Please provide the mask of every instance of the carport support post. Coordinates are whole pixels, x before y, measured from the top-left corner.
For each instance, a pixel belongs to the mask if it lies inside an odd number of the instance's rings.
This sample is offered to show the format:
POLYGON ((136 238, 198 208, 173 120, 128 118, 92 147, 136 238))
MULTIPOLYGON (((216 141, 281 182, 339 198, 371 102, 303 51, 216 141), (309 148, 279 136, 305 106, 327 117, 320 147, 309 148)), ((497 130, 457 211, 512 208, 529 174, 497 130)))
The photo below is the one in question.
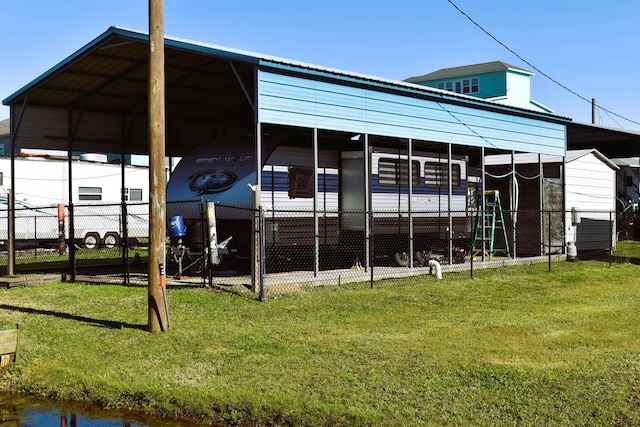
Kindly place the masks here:
POLYGON ((121 237, 120 241, 121 247, 121 256, 123 271, 123 282, 125 285, 129 285, 130 273, 128 255, 128 215, 126 202, 127 200, 125 193, 126 184, 125 175, 126 170, 125 165, 125 142, 126 136, 124 132, 125 124, 124 116, 121 120, 122 137, 121 144, 121 211, 120 215, 121 221, 121 237))
POLYGON ((313 210, 314 238, 314 277, 317 277, 319 273, 319 229, 318 206, 318 168, 319 164, 318 159, 318 128, 313 128, 313 139, 312 143, 313 147, 313 171, 314 175, 313 184, 314 187, 313 210))
POLYGON ((255 140, 256 184, 250 187, 252 192, 253 213, 252 224, 252 235, 251 254, 252 258, 251 265, 251 291, 259 294, 260 301, 264 300, 264 277, 265 271, 263 258, 264 256, 263 244, 264 240, 260 232, 264 232, 261 226, 263 220, 262 215, 262 210, 260 204, 261 179, 262 161, 262 128, 260 122, 256 121, 255 128, 255 140))
POLYGON ((407 206, 409 231, 408 254, 409 260, 408 267, 413 268, 414 253, 413 224, 412 205, 413 189, 412 154, 412 140, 410 137, 407 142, 407 157, 408 183, 407 206))
POLYGON ((73 151, 73 134, 72 111, 68 109, 67 117, 68 135, 67 152, 68 174, 68 201, 69 223, 69 242, 68 246, 69 250, 69 257, 70 281, 75 283, 77 270, 76 258, 75 235, 75 219, 73 197, 73 159, 72 155, 73 151))
MULTIPOLYGON (((517 189, 517 180, 515 157, 515 151, 511 150, 511 162, 512 172, 510 205, 511 209, 510 215, 512 224, 512 250, 511 257, 515 258, 517 249, 516 245, 517 221, 517 212, 519 201, 518 199, 519 195, 517 189)), ((507 250, 507 256, 509 253, 507 250)), ((508 242, 505 243, 508 245, 508 242)))
POLYGON ((164 69, 164 41, 163 0, 149 0, 149 21, 150 47, 149 80, 149 172, 150 201, 149 254, 148 293, 148 331, 153 332, 159 332, 168 329, 168 310, 166 302, 165 285, 166 239, 165 235, 166 221, 165 164, 165 92, 164 69))
POLYGON ((449 260, 448 264, 452 265, 453 261, 453 230, 452 207, 453 186, 452 185, 452 145, 450 142, 447 146, 447 162, 448 186, 447 190, 448 194, 447 201, 448 225, 447 223, 448 255, 449 260))
POLYGON ((15 273, 15 202, 14 187, 8 189, 8 234, 7 251, 8 255, 7 274, 9 276, 13 276, 15 273))

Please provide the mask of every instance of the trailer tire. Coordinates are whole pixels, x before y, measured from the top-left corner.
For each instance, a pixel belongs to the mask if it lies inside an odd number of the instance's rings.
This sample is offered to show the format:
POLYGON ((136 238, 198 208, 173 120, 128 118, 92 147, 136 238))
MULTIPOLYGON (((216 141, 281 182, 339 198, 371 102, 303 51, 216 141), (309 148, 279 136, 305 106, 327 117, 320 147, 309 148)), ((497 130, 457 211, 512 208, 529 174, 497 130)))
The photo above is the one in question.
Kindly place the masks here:
POLYGON ((119 245, 120 243, 120 237, 118 233, 114 232, 107 232, 103 240, 103 246, 106 248, 110 249, 115 247, 119 245))
POLYGON ((405 267, 409 266, 410 258, 410 256, 405 252, 396 252, 394 255, 394 260, 397 266, 401 267, 405 267))
POLYGON ((98 247, 100 245, 101 241, 100 236, 98 233, 94 232, 89 232, 84 236, 83 240, 83 244, 84 248, 89 249, 94 249, 98 247))

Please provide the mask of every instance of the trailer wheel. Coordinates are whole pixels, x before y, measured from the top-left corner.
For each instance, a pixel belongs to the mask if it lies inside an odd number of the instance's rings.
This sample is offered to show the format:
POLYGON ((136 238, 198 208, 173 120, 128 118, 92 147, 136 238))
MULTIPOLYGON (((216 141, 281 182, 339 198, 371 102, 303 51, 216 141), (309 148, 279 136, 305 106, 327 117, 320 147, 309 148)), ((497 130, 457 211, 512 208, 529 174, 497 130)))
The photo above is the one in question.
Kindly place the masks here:
POLYGON ((120 237, 118 233, 114 232, 107 232, 103 240, 103 246, 106 248, 110 249, 115 247, 119 245, 120 243, 120 237))
POLYGON ((394 255, 394 259, 397 266, 401 267, 405 267, 409 266, 410 258, 410 256, 405 252, 396 252, 394 255))
POLYGON ((87 249, 93 249, 99 246, 101 240, 99 234, 95 232, 88 232, 84 237, 83 242, 83 246, 87 249))

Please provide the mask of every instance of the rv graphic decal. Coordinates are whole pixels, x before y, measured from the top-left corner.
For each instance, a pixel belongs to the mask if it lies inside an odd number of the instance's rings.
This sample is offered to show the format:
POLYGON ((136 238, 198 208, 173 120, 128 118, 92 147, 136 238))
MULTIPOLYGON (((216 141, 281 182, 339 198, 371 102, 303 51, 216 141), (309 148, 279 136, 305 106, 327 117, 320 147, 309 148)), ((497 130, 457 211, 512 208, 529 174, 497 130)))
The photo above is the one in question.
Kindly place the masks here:
POLYGON ((189 177, 189 188, 199 196, 205 194, 212 194, 222 192, 230 188, 237 183, 238 179, 237 175, 234 172, 225 170, 208 170, 197 172, 189 177))

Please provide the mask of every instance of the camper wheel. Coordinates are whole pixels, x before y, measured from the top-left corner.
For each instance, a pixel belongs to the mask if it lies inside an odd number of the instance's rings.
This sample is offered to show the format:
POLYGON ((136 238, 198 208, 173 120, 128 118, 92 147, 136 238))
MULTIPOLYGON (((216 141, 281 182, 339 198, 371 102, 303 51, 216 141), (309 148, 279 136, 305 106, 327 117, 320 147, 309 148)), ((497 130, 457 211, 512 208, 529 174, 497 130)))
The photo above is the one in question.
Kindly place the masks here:
POLYGON ((110 249, 115 247, 119 245, 120 243, 120 236, 115 232, 109 232, 105 234, 105 236, 103 242, 104 247, 110 249))
POLYGON ((87 249, 93 249, 99 246, 101 240, 99 234, 95 232, 88 232, 84 237, 83 242, 83 246, 87 249))

